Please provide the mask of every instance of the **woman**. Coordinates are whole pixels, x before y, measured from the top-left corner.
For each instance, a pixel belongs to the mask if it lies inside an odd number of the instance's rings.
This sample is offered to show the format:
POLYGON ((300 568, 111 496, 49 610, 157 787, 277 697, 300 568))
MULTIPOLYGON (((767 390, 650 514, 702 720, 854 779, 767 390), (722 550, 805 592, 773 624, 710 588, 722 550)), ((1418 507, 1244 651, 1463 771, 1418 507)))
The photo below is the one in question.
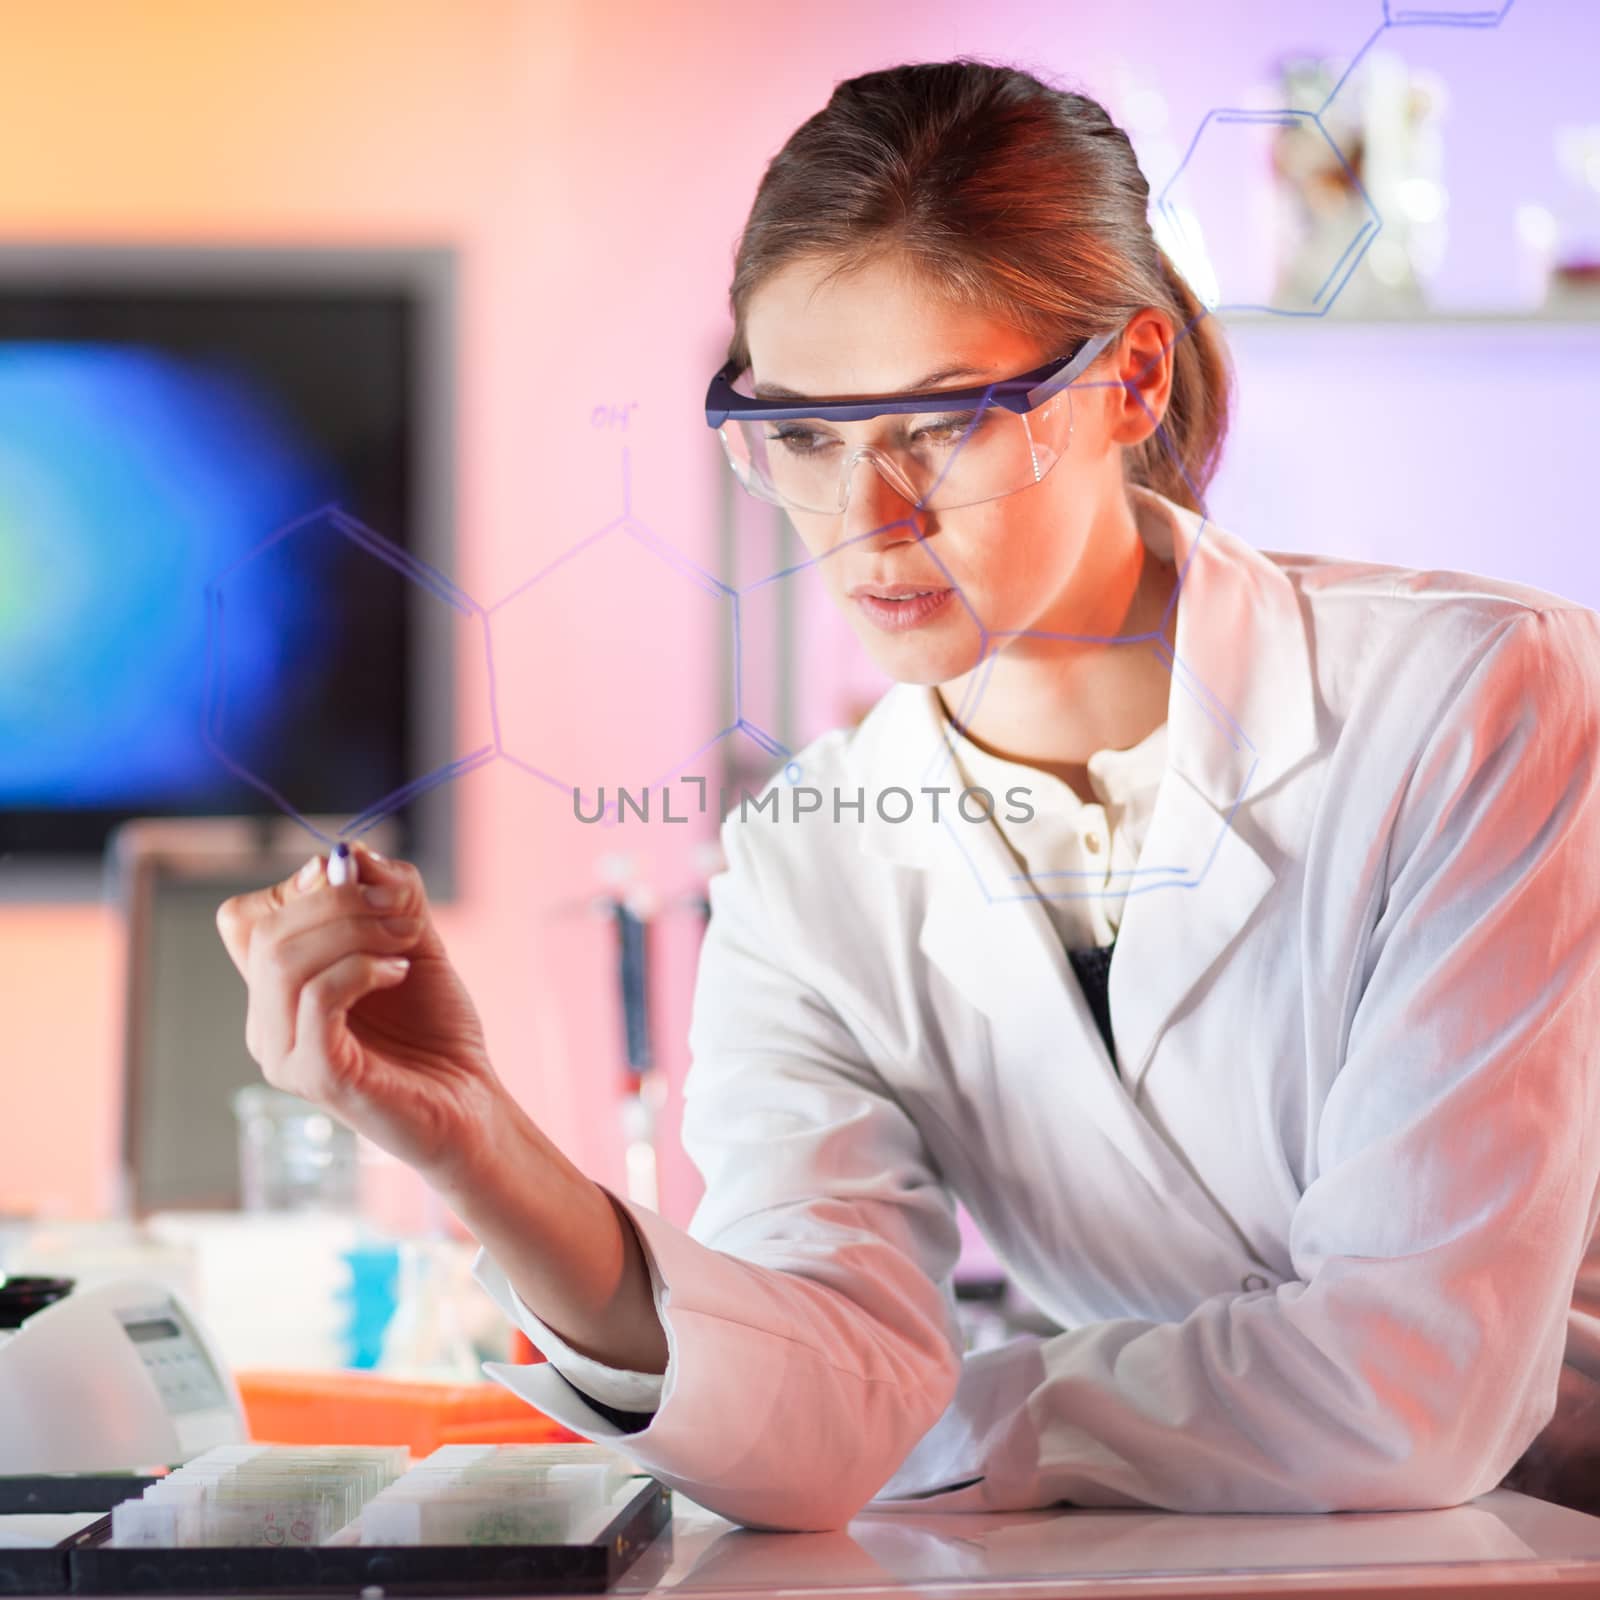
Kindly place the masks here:
POLYGON ((770 164, 743 236, 733 285, 734 343, 707 407, 746 486, 784 504, 835 597, 896 683, 858 729, 820 738, 798 760, 817 805, 729 817, 697 984, 683 1137, 708 1186, 688 1232, 618 1200, 579 1173, 503 1090, 410 867, 362 856, 360 885, 330 886, 317 859, 295 881, 223 906, 219 926, 250 988, 249 1045, 270 1081, 318 1102, 423 1172, 480 1240, 479 1280, 552 1360, 494 1375, 584 1435, 616 1440, 661 1479, 740 1522, 782 1529, 838 1526, 867 1501, 990 1510, 1058 1503, 1263 1512, 1445 1506, 1511 1481, 1579 1503, 1600 1366, 1595 1043, 1600 1039, 1600 796, 1595 779, 1597 617, 1554 596, 1481 578, 1256 552, 1197 514, 1224 429, 1226 372, 1218 337, 1149 235, 1146 186, 1125 137, 1093 102, 1003 67, 962 61, 898 67, 845 82, 770 164), (958 1245, 952 1198, 963 1200, 1013 1274, 1066 1331, 962 1358, 948 1282, 958 1245), (1004 814, 931 801, 978 788, 1010 795, 1004 814))

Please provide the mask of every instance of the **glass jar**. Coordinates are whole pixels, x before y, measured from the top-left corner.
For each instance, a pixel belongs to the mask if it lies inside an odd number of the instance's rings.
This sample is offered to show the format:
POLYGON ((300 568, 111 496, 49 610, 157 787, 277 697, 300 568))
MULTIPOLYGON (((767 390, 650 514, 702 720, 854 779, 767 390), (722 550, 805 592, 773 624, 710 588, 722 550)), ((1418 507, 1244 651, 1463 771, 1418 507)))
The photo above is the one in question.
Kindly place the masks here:
POLYGON ((360 1187, 356 1134, 328 1114, 304 1100, 264 1084, 250 1085, 235 1092, 232 1102, 238 1125, 241 1205, 246 1212, 334 1211, 353 1212, 358 1208, 360 1187))

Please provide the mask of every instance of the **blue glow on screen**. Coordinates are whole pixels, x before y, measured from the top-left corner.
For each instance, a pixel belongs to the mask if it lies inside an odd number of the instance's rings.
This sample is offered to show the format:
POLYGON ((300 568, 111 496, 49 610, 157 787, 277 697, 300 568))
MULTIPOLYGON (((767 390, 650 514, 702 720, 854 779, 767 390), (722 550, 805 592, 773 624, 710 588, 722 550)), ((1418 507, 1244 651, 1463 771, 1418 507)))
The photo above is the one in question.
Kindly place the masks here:
MULTIPOLYGON (((132 345, 24 342, 0 345, 0 805, 15 808, 197 808, 230 790, 230 779, 201 739, 206 659, 205 585, 281 526, 342 492, 337 475, 241 374, 132 345)), ((272 710, 281 679, 333 625, 323 586, 299 581, 293 564, 268 561, 230 596, 231 626, 240 648, 228 666, 232 726, 251 744, 274 737, 272 710)))

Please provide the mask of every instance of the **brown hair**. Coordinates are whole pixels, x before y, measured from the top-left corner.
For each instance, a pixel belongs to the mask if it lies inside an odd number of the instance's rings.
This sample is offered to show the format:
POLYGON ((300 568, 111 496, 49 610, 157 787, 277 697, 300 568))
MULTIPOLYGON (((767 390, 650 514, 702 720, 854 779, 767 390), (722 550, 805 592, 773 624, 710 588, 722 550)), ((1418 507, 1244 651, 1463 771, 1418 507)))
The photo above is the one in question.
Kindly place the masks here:
POLYGON ((840 81, 825 107, 798 127, 766 168, 740 239, 729 297, 735 325, 728 358, 748 366, 745 320, 750 295, 770 275, 798 258, 838 259, 830 277, 887 253, 900 253, 937 293, 1000 318, 1063 353, 1078 339, 1114 328, 1144 306, 1163 309, 1177 329, 1171 394, 1164 420, 1168 446, 1155 434, 1127 455, 1128 477, 1192 509, 1199 509, 1184 475, 1202 492, 1216 468, 1227 424, 1230 376, 1222 336, 1152 236, 1147 215, 1149 189, 1126 135, 1093 98, 1051 87, 1021 69, 964 58, 944 62, 905 64, 840 81))

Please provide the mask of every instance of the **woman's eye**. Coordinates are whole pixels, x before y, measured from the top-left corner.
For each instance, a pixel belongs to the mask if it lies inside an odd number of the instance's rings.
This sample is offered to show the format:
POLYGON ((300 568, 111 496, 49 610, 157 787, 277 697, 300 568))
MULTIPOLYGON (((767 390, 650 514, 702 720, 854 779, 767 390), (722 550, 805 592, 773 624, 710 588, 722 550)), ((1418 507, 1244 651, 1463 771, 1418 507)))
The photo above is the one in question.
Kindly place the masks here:
POLYGON ((967 413, 949 415, 919 429, 913 434, 913 438, 925 438, 936 443, 946 443, 957 442, 974 429, 973 425, 979 418, 979 412, 972 411, 967 413))
MULTIPOLYGON (((976 410, 933 419, 911 431, 907 437, 911 443, 920 442, 931 445, 956 445, 983 424, 984 416, 976 410)), ((820 453, 835 441, 832 436, 804 427, 783 427, 765 436, 768 444, 778 444, 788 453, 796 456, 820 453)))
POLYGON ((792 454, 807 454, 814 453, 818 447, 818 441, 825 438, 812 430, 799 428, 784 429, 766 436, 768 441, 779 443, 792 454))

